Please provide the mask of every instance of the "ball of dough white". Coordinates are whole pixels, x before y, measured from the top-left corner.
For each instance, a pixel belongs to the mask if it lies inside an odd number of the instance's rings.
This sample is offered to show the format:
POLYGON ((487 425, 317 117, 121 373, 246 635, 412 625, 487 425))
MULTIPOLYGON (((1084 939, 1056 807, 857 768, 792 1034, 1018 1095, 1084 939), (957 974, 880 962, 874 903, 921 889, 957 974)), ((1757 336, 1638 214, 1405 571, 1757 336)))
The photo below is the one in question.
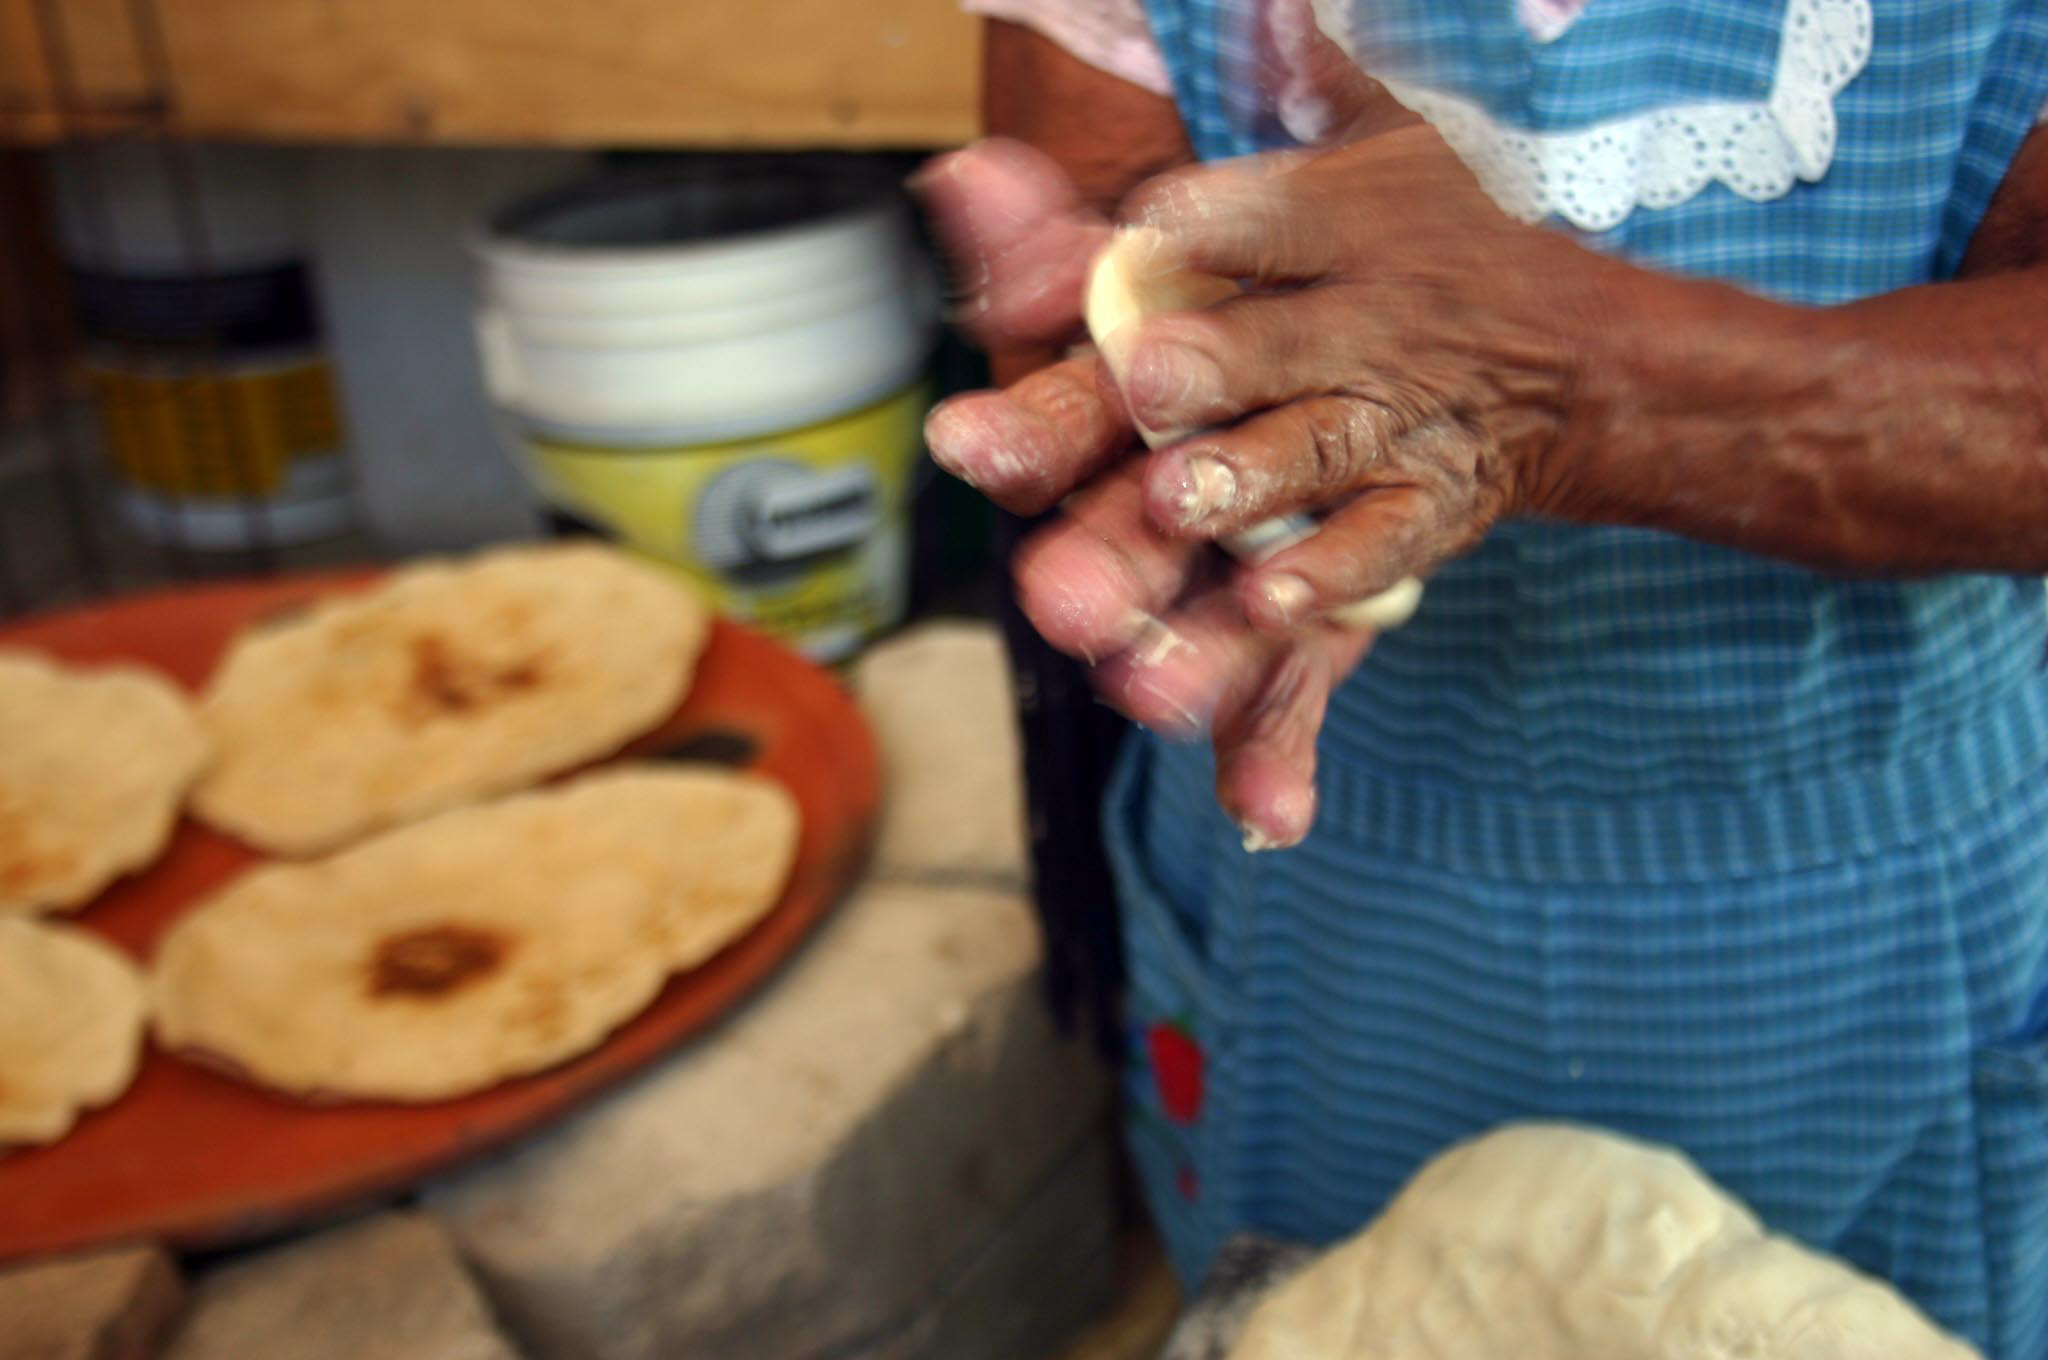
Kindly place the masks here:
POLYGON ((1380 1218, 1362 1234, 1335 1248, 1259 1306, 1231 1360, 1790 1360, 1972 1360, 1978 1353, 1938 1329, 1888 1286, 1765 1230, 1746 1207, 1712 1183, 1681 1154, 1591 1130, 1555 1125, 1513 1126, 1451 1149, 1424 1168, 1380 1218))

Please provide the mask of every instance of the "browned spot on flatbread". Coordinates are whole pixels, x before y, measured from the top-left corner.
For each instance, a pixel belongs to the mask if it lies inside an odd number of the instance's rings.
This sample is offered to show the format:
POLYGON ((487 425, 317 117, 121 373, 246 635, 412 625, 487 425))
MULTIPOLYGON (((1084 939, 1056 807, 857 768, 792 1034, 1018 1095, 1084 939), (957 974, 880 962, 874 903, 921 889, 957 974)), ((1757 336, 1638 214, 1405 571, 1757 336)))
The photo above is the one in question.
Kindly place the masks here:
POLYGON ((77 868, 77 855, 72 851, 39 847, 25 811, 17 801, 0 792, 0 894, 15 893, 49 886, 77 868))
POLYGON ((461 657, 443 638, 431 634, 413 639, 411 646, 412 667, 409 685, 401 702, 406 713, 415 719, 472 712, 495 702, 534 688, 546 678, 540 660, 531 657, 510 663, 485 663, 461 657))
POLYGON ((385 937, 376 947, 369 964, 369 989, 372 996, 441 997, 475 983, 495 972, 511 952, 514 941, 500 934, 451 922, 385 937))
POLYGON ((48 887, 67 876, 75 864, 75 857, 64 853, 10 855, 5 846, 0 846, 0 892, 13 893, 48 887))
POLYGON ((14 801, 0 789, 0 888, 24 886, 27 880, 26 872, 31 850, 25 818, 14 801))

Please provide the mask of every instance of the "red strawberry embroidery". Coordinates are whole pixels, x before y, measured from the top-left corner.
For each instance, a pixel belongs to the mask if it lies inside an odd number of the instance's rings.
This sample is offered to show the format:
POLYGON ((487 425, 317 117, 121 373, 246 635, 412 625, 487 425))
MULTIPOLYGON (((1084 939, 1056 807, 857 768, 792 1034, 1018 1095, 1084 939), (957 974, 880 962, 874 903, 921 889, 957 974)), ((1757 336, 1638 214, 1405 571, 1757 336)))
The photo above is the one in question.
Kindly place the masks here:
POLYGON ((1204 1097, 1203 1053, 1186 1029, 1175 1023, 1163 1022, 1151 1025, 1146 1034, 1148 1053, 1156 1084, 1165 1113, 1174 1123, 1191 1124, 1199 1117, 1204 1097))

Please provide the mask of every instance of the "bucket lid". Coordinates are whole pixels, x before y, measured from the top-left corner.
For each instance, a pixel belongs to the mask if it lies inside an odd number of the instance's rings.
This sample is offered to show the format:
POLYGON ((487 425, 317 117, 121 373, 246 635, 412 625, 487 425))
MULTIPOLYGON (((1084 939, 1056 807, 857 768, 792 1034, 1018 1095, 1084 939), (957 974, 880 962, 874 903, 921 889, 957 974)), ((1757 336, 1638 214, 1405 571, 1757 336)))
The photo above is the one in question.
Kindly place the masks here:
POLYGON ((491 217, 473 245, 483 264, 487 289, 509 310, 516 313, 649 313, 749 305, 774 293, 786 298, 814 291, 841 299, 849 287, 901 288, 906 255, 914 250, 905 200, 893 174, 850 158, 781 157, 729 161, 713 158, 656 169, 605 173, 520 200, 491 217))
POLYGON ((733 242, 811 227, 901 197, 894 177, 872 163, 856 158, 794 155, 770 157, 704 157, 651 168, 603 171, 520 199, 488 218, 487 232, 496 243, 545 251, 549 246, 587 259, 595 252, 622 257, 670 252, 685 245, 733 242))

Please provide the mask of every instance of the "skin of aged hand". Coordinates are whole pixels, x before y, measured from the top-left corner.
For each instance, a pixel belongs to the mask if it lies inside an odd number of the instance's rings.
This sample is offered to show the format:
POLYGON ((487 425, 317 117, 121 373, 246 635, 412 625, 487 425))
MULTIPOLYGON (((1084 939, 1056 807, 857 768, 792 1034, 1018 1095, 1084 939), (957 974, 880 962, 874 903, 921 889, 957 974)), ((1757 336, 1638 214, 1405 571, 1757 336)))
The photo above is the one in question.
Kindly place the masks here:
MULTIPOLYGON (((1009 508, 1026 514, 1061 508, 1013 564, 1023 608, 1053 645, 1092 661, 1103 694, 1141 723, 1216 742, 1219 798, 1256 844, 1287 844, 1304 833, 1313 814, 1314 738, 1330 688, 1362 657, 1367 640, 1326 626, 1327 612, 1464 551, 1505 515, 1660 528, 1832 571, 1904 575, 1950 570, 2048 572, 2048 234, 2048 136, 2024 146, 1976 236, 1959 278, 1831 308, 1790 307, 1710 281, 1675 278, 1592 253, 1557 233, 1506 218, 1427 126, 1387 113, 1381 99, 1339 146, 1172 171, 1137 188, 1124 217, 1164 233, 1195 267, 1239 280, 1246 295, 1206 310, 1155 316, 1136 330, 1121 391, 1083 351, 1010 384, 942 404, 927 430, 936 458, 1009 508), (1227 566, 1207 543, 1276 514, 1318 512, 1321 532, 1248 570, 1227 566), (1132 410, 1148 427, 1207 431, 1147 456, 1134 452, 1132 410)), ((996 141, 939 161, 922 186, 943 238, 968 267, 970 327, 991 347, 1077 339, 1081 280, 1110 227, 1042 153, 996 141)))
MULTIPOLYGON (((1255 846, 1292 844, 1313 819, 1314 740, 1329 693, 1372 641, 1327 621, 1332 614, 1471 544, 1508 502, 1496 475, 1507 466, 1484 427, 1441 418, 1399 425, 1369 397, 1350 393, 1356 430, 1387 434, 1386 454, 1341 465, 1335 401, 1285 413, 1307 437, 1260 449, 1273 432, 1193 393, 1161 390, 1176 326, 1256 323, 1267 303, 1306 292, 1296 279, 1283 279, 1284 293, 1258 293, 1202 314, 1175 314, 1144 324, 1127 390, 1120 394, 1092 353, 1075 354, 997 393, 970 394, 935 412, 929 438, 936 457, 1008 507, 1028 514, 1063 504, 1066 513, 1023 551, 1014 569, 1026 612, 1053 644, 1094 662, 1101 690, 1130 716, 1174 735, 1208 734, 1218 745, 1220 797, 1255 846), (1232 567, 1202 545, 1270 518, 1259 509, 1293 494, 1292 508, 1327 512, 1319 534, 1248 569, 1232 567), (1144 461, 1136 459, 1127 397, 1150 402, 1159 426, 1209 423, 1220 427, 1144 461), (1304 450, 1330 460, 1322 484, 1312 486, 1292 458, 1304 450)), ((967 322, 984 341, 1073 336, 1084 272, 1068 262, 1101 249, 1109 227, 1058 188, 1058 175, 1024 149, 997 142, 938 163, 922 184, 943 238, 971 262, 967 322)), ((1185 206, 1205 173, 1246 181, 1254 193, 1313 160, 1291 156, 1169 177, 1141 195, 1137 206, 1185 206)), ((1443 147, 1440 165, 1488 224, 1526 232, 1500 216, 1443 147)), ((1403 118, 1388 135, 1435 135, 1403 118)), ((1266 368, 1285 368, 1292 354, 1264 356, 1266 368)))
POLYGON ((1180 533, 1220 537, 1274 515, 1319 508, 1326 515, 1315 537, 1262 563, 1239 588, 1253 622, 1279 628, 1440 566, 1509 515, 1658 529, 1839 573, 1913 577, 1953 570, 2033 575, 2048 569, 2048 227, 2048 142, 2037 132, 2022 149, 1979 229, 1961 276, 1831 307, 1793 307, 1722 284, 1642 269, 1501 213, 1433 130, 1413 125, 1321 152, 1178 171, 1139 188, 1125 216, 1161 232, 1194 268, 1248 283, 1248 296, 1144 322, 1131 342, 1122 395, 1144 426, 1211 430, 1152 456, 1144 484, 1149 513, 1180 533))
POLYGON ((992 140, 940 159, 922 173, 916 185, 961 283, 960 324, 993 352, 999 377, 1016 375, 1007 388, 958 396, 934 411, 926 436, 936 460, 1015 513, 1053 512, 1011 563, 1021 607, 1051 644, 1090 663, 1090 676, 1106 700, 1136 721, 1175 737, 1211 739, 1217 753, 1217 798, 1256 848, 1290 845, 1308 833, 1315 813, 1315 741, 1330 691, 1365 653, 1370 635, 1315 622, 1281 636, 1254 629, 1244 619, 1227 563, 1201 540, 1169 532, 1150 519, 1141 493, 1145 468, 1127 411, 1091 350, 1032 367, 1017 358, 1082 339, 1081 293, 1089 263, 1111 235, 1108 218, 1085 204, 1053 158, 1014 141, 992 140))
MULTIPOLYGON (((960 325, 988 350, 1001 391, 968 394, 935 412, 929 439, 937 459, 1018 514, 1051 514, 1013 565, 1021 607, 1053 644, 1084 660, 1104 698, 1131 718, 1172 735, 1210 738, 1217 752, 1217 799, 1256 849, 1291 844, 1307 833, 1315 812, 1316 739, 1329 693, 1365 654, 1370 635, 1313 622, 1284 634, 1259 631, 1246 622, 1219 555, 1152 522, 1137 491, 1144 469, 1122 400, 1088 351, 1070 351, 1083 336, 1080 302, 1087 267, 1109 236, 1109 213, 1133 186, 1194 158, 1173 103, 1087 66, 1027 28, 998 21, 987 26, 983 114, 992 139, 932 163, 915 183, 956 274, 960 325)), ((1324 45, 1317 79, 1336 109, 1366 132, 1413 120, 1376 93, 1335 47, 1324 45)))
POLYGON ((1321 153, 1175 172, 1141 188, 1125 208, 1129 218, 1164 235, 1193 268, 1249 282, 1252 291, 1201 310, 1153 317, 1131 337, 1122 395, 1144 426, 1206 430, 1151 457, 1143 485, 1148 512, 1171 531, 1206 538, 1233 534, 1272 516, 1311 509, 1323 515, 1320 532, 1248 572, 1238 588, 1245 615, 1262 628, 1282 630, 1377 593, 1471 548, 1504 516, 1550 512, 1556 489, 1555 452, 1567 444, 1587 346, 1579 338, 1604 326, 1609 300, 1633 270, 1501 213, 1434 130, 1415 124, 1321 153))

